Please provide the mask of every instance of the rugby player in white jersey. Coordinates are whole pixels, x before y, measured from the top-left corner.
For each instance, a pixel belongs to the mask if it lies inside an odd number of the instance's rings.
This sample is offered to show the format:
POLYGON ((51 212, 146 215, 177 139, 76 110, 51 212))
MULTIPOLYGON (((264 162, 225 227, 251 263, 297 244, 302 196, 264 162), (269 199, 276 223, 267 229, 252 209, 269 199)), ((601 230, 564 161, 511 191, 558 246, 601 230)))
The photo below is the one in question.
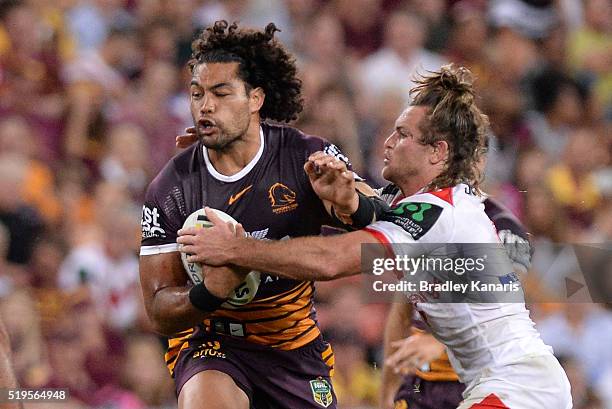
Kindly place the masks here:
MULTIPOLYGON (((275 242, 264 242, 246 238, 240 226, 235 230, 212 216, 215 227, 207 229, 182 229, 177 240, 191 260, 212 266, 235 265, 301 280, 329 280, 361 273, 361 246, 364 242, 385 244, 412 243, 412 248, 437 243, 500 243, 494 227, 485 213, 478 185, 480 177, 477 166, 484 144, 487 118, 474 103, 474 93, 468 69, 445 66, 440 71, 422 79, 414 90, 412 103, 396 120, 395 129, 385 142, 385 164, 382 176, 399 187, 405 198, 365 229, 333 237, 307 237, 275 242)), ((416 296, 415 308, 423 317, 433 335, 447 347, 450 359, 461 381, 467 385, 460 408, 567 409, 572 408, 569 381, 550 348, 543 343, 523 303, 436 303, 416 296)), ((304 167, 318 196, 352 209, 350 219, 360 217, 360 200, 354 189, 353 175, 338 161, 323 154, 314 154, 304 167)), ((209 274, 219 275, 214 280, 228 280, 228 289, 236 280, 211 269, 209 274)))
MULTIPOLYGON (((465 390, 465 385, 459 382, 458 375, 451 366, 445 346, 428 332, 418 313, 414 311, 410 303, 403 302, 404 294, 399 293, 387 314, 384 337, 384 364, 382 371, 382 386, 380 392, 380 408, 409 409, 455 409, 463 400, 462 395, 465 390)), ((529 270, 531 262, 531 249, 527 231, 518 218, 500 202, 490 196, 482 195, 484 209, 488 218, 492 221, 503 244, 516 274, 513 278, 518 278, 529 270)), ((402 191, 392 183, 375 191, 385 202, 392 206, 404 198, 402 191)), ((479 170, 484 173, 486 162, 486 153, 481 159, 479 170)), ((489 148, 486 142, 485 151, 489 148)))

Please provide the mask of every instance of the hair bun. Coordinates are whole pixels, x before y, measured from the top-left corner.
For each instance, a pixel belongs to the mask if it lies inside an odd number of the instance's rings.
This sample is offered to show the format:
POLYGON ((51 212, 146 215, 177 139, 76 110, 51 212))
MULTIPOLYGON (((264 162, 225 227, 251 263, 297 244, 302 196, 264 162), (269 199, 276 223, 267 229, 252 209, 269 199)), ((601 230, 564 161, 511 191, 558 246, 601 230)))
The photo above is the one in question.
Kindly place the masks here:
POLYGON ((211 31, 214 33, 219 34, 223 34, 227 28, 228 28, 229 24, 226 20, 219 20, 214 22, 214 24, 211 31))
POLYGON ((274 33, 276 32, 280 32, 281 30, 277 28, 275 24, 271 22, 265 28, 265 35, 266 41, 271 41, 274 37, 274 33))
POLYGON ((440 72, 440 85, 446 90, 460 95, 465 102, 471 102, 474 96, 473 83, 473 77, 470 71, 464 67, 455 68, 452 63, 447 65, 442 66, 440 72))

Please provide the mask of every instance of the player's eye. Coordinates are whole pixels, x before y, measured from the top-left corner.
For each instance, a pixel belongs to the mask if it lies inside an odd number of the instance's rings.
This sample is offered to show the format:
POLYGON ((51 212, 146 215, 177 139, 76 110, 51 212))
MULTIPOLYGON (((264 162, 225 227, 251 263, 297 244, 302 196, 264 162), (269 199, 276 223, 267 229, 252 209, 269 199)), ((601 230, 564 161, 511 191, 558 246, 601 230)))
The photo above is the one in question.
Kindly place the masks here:
POLYGON ((198 91, 192 91, 191 93, 191 97, 194 99, 198 99, 202 97, 202 93, 198 91))
POLYGON ((414 135, 409 131, 402 131, 402 138, 407 138, 414 139, 414 135))

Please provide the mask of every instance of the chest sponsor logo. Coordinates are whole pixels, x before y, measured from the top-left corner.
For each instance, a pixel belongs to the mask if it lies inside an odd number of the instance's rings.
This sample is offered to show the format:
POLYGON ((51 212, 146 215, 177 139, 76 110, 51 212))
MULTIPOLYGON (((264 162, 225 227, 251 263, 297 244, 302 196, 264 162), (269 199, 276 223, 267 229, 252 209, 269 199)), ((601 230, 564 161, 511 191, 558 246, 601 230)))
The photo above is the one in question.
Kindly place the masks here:
POLYGON ((272 209, 275 214, 280 214, 288 212, 296 209, 298 205, 296 198, 296 193, 284 184, 280 183, 274 183, 269 189, 269 197, 271 204, 272 209))
POLYGON ((431 229, 442 213, 443 208, 434 204, 428 203, 402 203, 394 207, 383 215, 382 220, 391 222, 401 227, 412 236, 414 240, 418 240, 431 229))
POLYGON ((310 381, 310 385, 313 396, 315 402, 323 407, 328 407, 332 404, 333 400, 333 396, 331 392, 331 388, 330 384, 326 380, 319 377, 318 379, 312 380, 310 381))
POLYGON ((158 209, 155 207, 151 208, 144 204, 142 211, 141 227, 142 229, 142 238, 146 238, 157 237, 161 238, 166 236, 165 229, 161 228, 159 220, 160 216, 158 209))
POLYGON ((234 195, 231 195, 228 201, 228 205, 231 205, 241 198, 241 197, 251 189, 253 185, 249 185, 249 186, 245 188, 239 192, 234 195))

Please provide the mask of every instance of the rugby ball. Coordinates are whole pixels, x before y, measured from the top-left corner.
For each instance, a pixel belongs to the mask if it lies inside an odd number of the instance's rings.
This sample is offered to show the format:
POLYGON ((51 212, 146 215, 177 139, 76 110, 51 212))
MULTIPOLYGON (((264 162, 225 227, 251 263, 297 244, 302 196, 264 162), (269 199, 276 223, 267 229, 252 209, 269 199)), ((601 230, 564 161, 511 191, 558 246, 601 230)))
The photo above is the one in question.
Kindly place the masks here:
MULTIPOLYGON (((226 308, 236 308, 248 304, 255 297, 261 281, 259 272, 255 271, 251 271, 246 277, 245 281, 241 285, 234 289, 232 294, 222 306, 226 308)), ((200 228, 208 228, 213 226, 206 215, 206 211, 202 208, 190 214, 183 224, 183 228, 193 227, 200 228)), ((203 282, 202 265, 197 262, 187 262, 187 253, 181 252, 181 257, 182 263, 188 275, 194 284, 198 284, 203 282)), ((214 211, 217 216, 225 222, 230 222, 234 225, 239 223, 226 213, 216 209, 208 209, 214 211)))

